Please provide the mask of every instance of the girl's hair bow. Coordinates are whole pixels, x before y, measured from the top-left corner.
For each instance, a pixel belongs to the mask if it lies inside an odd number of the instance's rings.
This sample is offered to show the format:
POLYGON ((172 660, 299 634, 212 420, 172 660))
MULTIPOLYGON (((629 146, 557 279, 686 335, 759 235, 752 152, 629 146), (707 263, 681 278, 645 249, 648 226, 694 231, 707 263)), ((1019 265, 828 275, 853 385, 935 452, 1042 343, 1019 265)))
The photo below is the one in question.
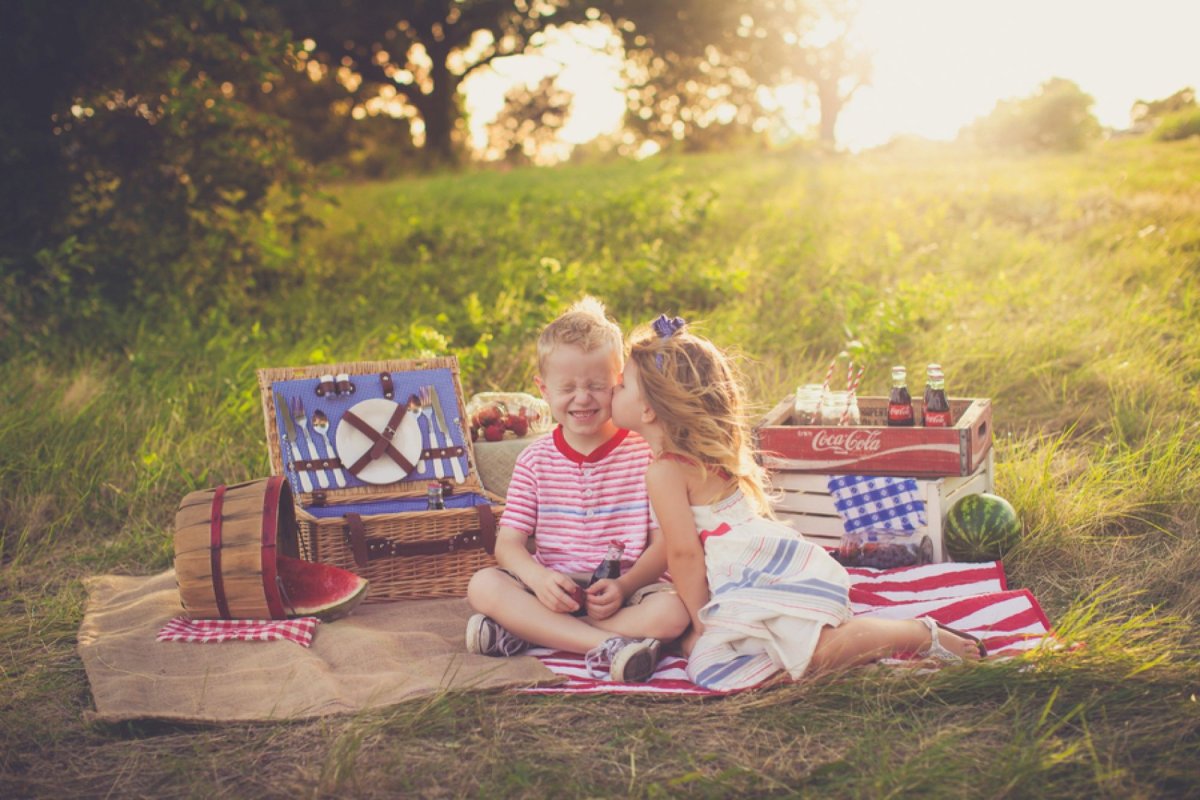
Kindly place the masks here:
POLYGON ((660 338, 668 338, 672 336, 684 327, 688 323, 681 317, 668 318, 665 314, 661 314, 652 324, 652 328, 660 338))
MULTIPOLYGON (((660 339, 668 339, 677 333, 687 325, 686 321, 681 317, 668 318, 665 314, 661 314, 652 324, 652 328, 660 339)), ((656 365, 660 372, 663 370, 663 355, 659 352, 655 357, 656 365)))

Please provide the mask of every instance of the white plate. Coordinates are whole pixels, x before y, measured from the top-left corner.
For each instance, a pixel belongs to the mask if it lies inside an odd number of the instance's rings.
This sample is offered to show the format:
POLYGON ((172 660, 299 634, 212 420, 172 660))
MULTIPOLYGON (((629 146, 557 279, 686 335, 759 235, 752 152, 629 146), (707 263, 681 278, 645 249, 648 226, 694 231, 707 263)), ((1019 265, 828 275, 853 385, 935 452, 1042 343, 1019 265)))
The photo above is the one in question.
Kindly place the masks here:
MULTIPOLYGON (((348 467, 354 464, 371 449, 375 441, 342 419, 336 428, 335 437, 336 448, 343 465, 348 467)), ((403 418, 392 440, 393 445, 407 461, 415 465, 422 451, 422 439, 415 413, 409 411, 403 418)), ((348 409, 374 430, 382 432, 399 405, 382 397, 363 401, 348 409)), ((409 474, 385 453, 365 466, 355 477, 367 484, 388 484, 403 480, 409 474)))

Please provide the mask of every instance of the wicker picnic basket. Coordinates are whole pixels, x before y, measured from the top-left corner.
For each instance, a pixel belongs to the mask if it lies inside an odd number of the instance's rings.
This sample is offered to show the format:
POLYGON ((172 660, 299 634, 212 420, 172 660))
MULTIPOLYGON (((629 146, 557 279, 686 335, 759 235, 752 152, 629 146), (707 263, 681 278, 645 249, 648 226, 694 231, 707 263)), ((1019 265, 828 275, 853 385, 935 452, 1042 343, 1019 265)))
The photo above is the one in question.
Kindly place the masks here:
POLYGON ((482 487, 468 430, 457 361, 453 356, 415 360, 393 360, 257 370, 272 471, 289 479, 296 499, 301 557, 347 569, 371 581, 367 603, 411 598, 462 597, 473 573, 492 564, 496 524, 503 509, 503 500, 482 487), (318 411, 327 417, 329 450, 322 452, 324 437, 299 428, 296 437, 309 452, 297 452, 287 433, 288 414, 297 423, 292 406, 299 399, 310 424, 318 411), (417 411, 418 388, 434 386, 434 402, 441 405, 439 414, 417 411), (369 450, 346 457, 351 427, 366 433, 369 450), (446 508, 430 510, 426 493, 431 482, 442 488, 446 508), (367 415, 355 411, 367 407, 385 412, 373 422, 367 415), (444 423, 451 441, 433 437, 444 423), (315 483, 323 477, 328 489, 315 483))

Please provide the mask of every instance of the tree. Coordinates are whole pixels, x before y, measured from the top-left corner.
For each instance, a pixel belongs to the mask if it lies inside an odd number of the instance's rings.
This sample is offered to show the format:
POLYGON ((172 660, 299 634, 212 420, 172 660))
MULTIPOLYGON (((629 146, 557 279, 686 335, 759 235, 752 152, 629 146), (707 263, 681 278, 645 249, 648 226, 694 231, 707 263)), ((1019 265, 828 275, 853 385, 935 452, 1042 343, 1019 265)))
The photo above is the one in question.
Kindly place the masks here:
POLYGON ((963 129, 959 136, 985 146, 1009 149, 1067 151, 1080 150, 1100 135, 1100 125, 1091 110, 1095 100, 1072 81, 1060 78, 1053 78, 1043 84, 1034 95, 1022 99, 1000 101, 992 112, 963 129))
POLYGON ((547 27, 588 20, 586 4, 572 0, 418 0, 402 4, 389 0, 297 0, 279 8, 295 37, 312 43, 311 60, 331 78, 337 80, 357 108, 382 92, 394 93, 416 109, 422 123, 425 148, 434 160, 455 164, 460 156, 455 137, 461 137, 461 110, 458 90, 466 76, 499 58, 517 54, 540 41, 547 27))
POLYGON ((552 160, 558 132, 568 120, 574 96, 556 85, 556 79, 554 75, 543 78, 534 88, 519 84, 505 95, 505 105, 495 120, 488 125, 489 154, 498 154, 509 164, 529 164, 552 160))
POLYGON ((793 36, 800 56, 796 73, 815 88, 819 105, 819 141, 830 148, 836 145, 836 124, 840 113, 859 89, 869 84, 872 74, 872 64, 869 54, 856 43, 852 35, 853 24, 857 13, 857 6, 843 0, 824 0, 815 24, 793 36))
POLYGON ((832 147, 837 117, 856 91, 871 80, 870 56, 854 43, 852 32, 858 6, 850 0, 756 0, 740 3, 694 0, 672 3, 640 3, 631 1, 609 3, 608 10, 623 35, 629 66, 630 127, 659 142, 672 139, 690 141, 711 136, 716 127, 743 133, 767 129, 771 114, 764 102, 764 89, 801 79, 813 87, 820 105, 820 139, 832 147))
POLYGON ((1165 98, 1150 101, 1136 100, 1131 109, 1131 121, 1136 125, 1152 122, 1174 113, 1191 110, 1197 108, 1195 88, 1186 87, 1165 98))
MULTIPOLYGON (((0 112, 0 152, 5 180, 0 189, 0 266, 1 334, 20 331, 25 338, 58 326, 92 324, 113 309, 153 306, 155 297, 190 296, 199 304, 235 280, 241 293, 266 280, 248 238, 248 222, 260 213, 273 186, 300 191, 302 176, 280 124, 245 102, 274 72, 285 51, 284 39, 268 32, 279 26, 264 6, 244 0, 131 0, 117 4, 94 0, 57 3, 5 2, 0 36, 0 69, 8 82, 0 112)), ((286 226, 289 211, 276 218, 286 226)))
MULTIPOLYGON (((817 81, 830 132, 838 111, 858 85, 847 85, 846 76, 861 76, 861 59, 844 37, 812 57, 807 65, 799 33, 815 18, 803 0, 675 0, 666 3, 641 0, 421 0, 404 4, 381 0, 295 0, 279 8, 295 38, 306 41, 312 65, 337 84, 360 114, 374 97, 393 95, 413 108, 422 125, 425 147, 435 161, 457 162, 463 131, 459 89, 466 77, 501 57, 520 54, 544 41, 548 28, 586 22, 606 23, 621 35, 627 62, 629 125, 654 141, 695 140, 703 130, 720 127, 748 130, 765 128, 765 112, 759 98, 761 89, 804 74, 817 81)), ((835 18, 843 3, 825 0, 835 18)))

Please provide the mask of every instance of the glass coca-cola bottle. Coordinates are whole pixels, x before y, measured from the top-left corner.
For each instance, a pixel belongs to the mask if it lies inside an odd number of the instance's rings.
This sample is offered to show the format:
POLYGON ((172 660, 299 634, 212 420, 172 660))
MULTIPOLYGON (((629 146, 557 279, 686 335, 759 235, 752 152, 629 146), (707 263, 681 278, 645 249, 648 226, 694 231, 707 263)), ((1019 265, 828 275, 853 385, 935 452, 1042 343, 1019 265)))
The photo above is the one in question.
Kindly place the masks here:
MULTIPOLYGON (((620 541, 613 541, 609 543, 607 551, 603 559, 593 572, 585 587, 590 587, 599 581, 605 579, 617 579, 621 573, 621 559, 626 545, 620 541)), ((577 592, 575 598, 580 604, 580 609, 572 613, 577 616, 583 616, 586 612, 586 592, 577 592)))
POLYGON ((926 380, 923 397, 922 418, 922 425, 924 416, 924 408, 929 405, 932 389, 932 380, 934 373, 941 372, 941 366, 936 363, 928 363, 926 370, 926 380))
POLYGON ((892 387, 889 399, 887 422, 888 426, 913 426, 915 422, 915 416, 911 396, 907 387, 905 366, 893 366, 892 371, 892 387))
POLYGON ((611 541, 604 558, 594 571, 587 585, 588 587, 603 579, 617 579, 621 573, 621 558, 626 544, 620 541, 611 541))
POLYGON ((950 427, 952 423, 952 416, 945 390, 943 374, 939 368, 930 372, 923 412, 923 425, 927 427, 950 427))

